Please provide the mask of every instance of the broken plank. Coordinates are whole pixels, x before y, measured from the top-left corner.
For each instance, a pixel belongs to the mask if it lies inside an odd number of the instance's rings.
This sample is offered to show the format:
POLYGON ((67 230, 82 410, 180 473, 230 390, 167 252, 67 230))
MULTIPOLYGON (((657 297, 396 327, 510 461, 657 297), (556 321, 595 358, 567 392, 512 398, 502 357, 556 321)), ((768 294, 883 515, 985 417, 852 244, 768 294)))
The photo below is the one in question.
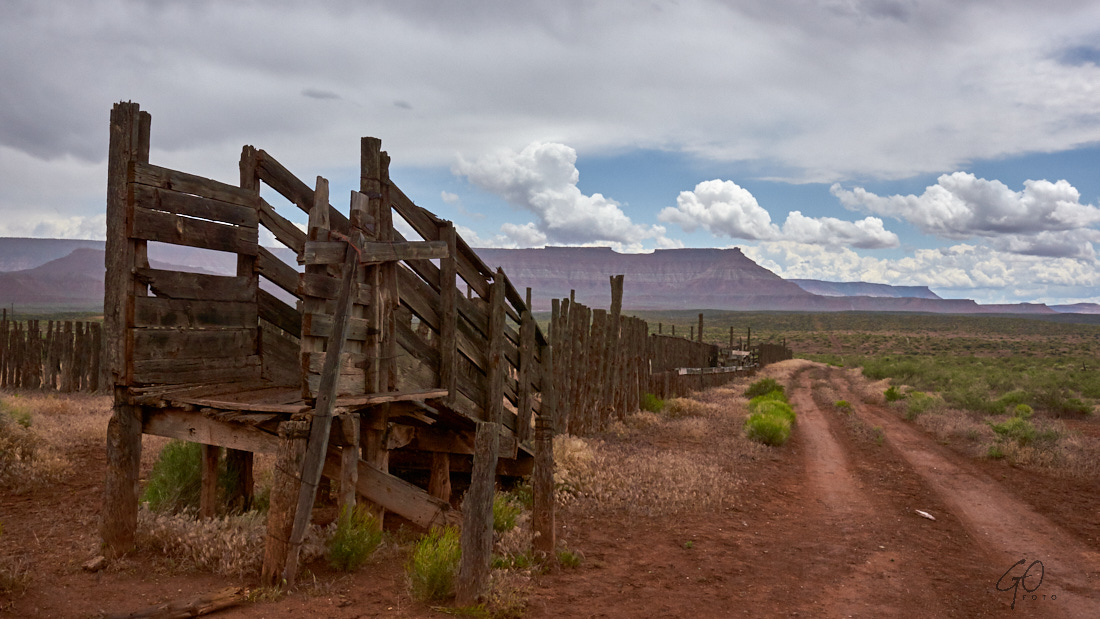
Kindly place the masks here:
POLYGON ((229 225, 203 219, 198 219, 135 206, 131 238, 247 255, 256 255, 258 247, 256 228, 229 225))
POLYGON ((299 272, 292 266, 287 264, 274 255, 271 251, 263 247, 259 247, 257 253, 256 267, 260 275, 264 277, 290 294, 295 294, 298 287, 299 272))
POLYGON ((135 201, 138 205, 148 208, 196 218, 206 219, 243 227, 257 228, 259 220, 257 210, 253 207, 234 204, 217 200, 138 184, 133 185, 135 201))
POLYGON ((295 337, 301 337, 301 316, 297 309, 292 307, 265 290, 259 289, 257 295, 258 317, 270 323, 295 337))
POLYGON ((252 284, 253 279, 248 277, 224 276, 146 268, 136 268, 133 273, 138 281, 148 285, 155 295, 178 299, 200 299, 227 301, 255 301, 255 288, 252 284))

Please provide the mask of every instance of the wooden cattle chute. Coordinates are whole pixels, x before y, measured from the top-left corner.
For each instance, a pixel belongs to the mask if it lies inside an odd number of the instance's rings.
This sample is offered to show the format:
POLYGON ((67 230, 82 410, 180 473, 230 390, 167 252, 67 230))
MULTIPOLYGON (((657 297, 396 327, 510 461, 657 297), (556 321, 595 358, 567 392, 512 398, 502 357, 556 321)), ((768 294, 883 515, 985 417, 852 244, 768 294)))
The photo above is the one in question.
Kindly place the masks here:
MULTIPOLYGON (((104 360, 116 402, 108 430, 108 473, 102 534, 110 554, 132 548, 138 507, 138 473, 143 432, 203 444, 202 515, 214 514, 219 448, 225 447, 228 469, 239 477, 243 505, 250 501, 252 453, 269 451, 277 456, 263 572, 265 583, 293 582, 300 544, 322 474, 337 484, 343 506, 363 496, 375 510, 390 510, 423 527, 458 523, 462 517, 449 505, 451 470, 475 470, 473 484, 493 484, 496 472, 527 475, 535 464, 536 428, 552 427, 551 353, 526 304, 501 270, 491 271, 447 222, 416 205, 388 180, 389 158, 375 138, 362 138, 360 191, 352 191, 348 216, 329 205, 328 182, 319 177, 311 189, 266 152, 245 145, 239 164, 239 187, 149 164, 150 115, 134 103, 118 103, 112 111, 108 180, 104 360), (180 244, 235 255, 235 277, 149 268, 148 242, 180 244), (302 232, 260 196, 263 184, 309 214, 308 232, 302 232), (303 273, 258 242, 261 227, 296 254, 303 273), (431 478, 425 490, 390 473, 393 468, 425 468, 431 478), (395 212, 421 237, 408 241, 392 226, 395 212)), ((463 506, 467 530, 482 529, 493 491, 472 487, 463 506)), ((538 448, 548 452, 551 435, 540 430, 538 448)), ((543 538, 553 540, 552 517, 543 538)))
POLYGON ((101 325, 93 322, 28 320, 24 322, 9 321, 6 308, 0 320, 0 388, 46 389, 67 392, 94 392, 100 389, 100 352, 102 345, 101 325))

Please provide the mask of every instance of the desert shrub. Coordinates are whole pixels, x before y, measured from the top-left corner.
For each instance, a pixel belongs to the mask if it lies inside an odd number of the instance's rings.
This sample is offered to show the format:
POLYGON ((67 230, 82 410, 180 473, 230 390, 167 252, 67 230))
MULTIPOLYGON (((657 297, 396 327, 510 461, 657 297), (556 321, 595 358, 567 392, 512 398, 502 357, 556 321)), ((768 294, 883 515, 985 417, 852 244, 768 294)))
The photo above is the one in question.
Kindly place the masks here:
POLYGON ((928 411, 936 405, 938 400, 935 397, 923 392, 916 391, 909 393, 906 397, 906 410, 905 415, 906 419, 911 420, 928 411))
POLYGON ((346 508, 342 511, 333 534, 327 543, 327 559, 334 569, 349 572, 357 569, 366 562, 382 542, 383 533, 376 518, 364 506, 357 506, 350 510, 346 508))
POLYGON ((459 530, 450 526, 441 530, 437 529, 422 537, 417 543, 407 565, 410 591, 414 598, 423 602, 440 601, 448 599, 454 595, 455 580, 461 556, 460 537, 459 530))
POLYGON ((1014 416, 1004 422, 997 424, 991 424, 992 429, 1000 436, 1006 439, 1012 440, 1023 446, 1027 445, 1035 440, 1037 436, 1037 431, 1030 421, 1024 418, 1014 416))
POLYGON ((784 387, 773 378, 764 378, 753 383, 747 388, 744 394, 747 398, 754 398, 761 395, 764 395, 770 392, 777 391, 785 393, 784 387))
POLYGON ((745 426, 746 434, 749 439, 771 446, 781 446, 790 438, 791 423, 785 416, 774 414, 753 413, 746 419, 745 426))
POLYGON ((1030 396, 1025 390, 1015 389, 1001 395, 993 401, 993 407, 995 409, 995 414, 1004 412, 1009 409, 1014 410, 1020 406, 1027 406, 1030 396))
POLYGON ((834 407, 844 412, 849 413, 852 411, 852 407, 850 403, 846 400, 841 399, 834 402, 834 407))
POLYGON ((766 402, 778 402, 785 403, 788 401, 785 394, 780 391, 773 391, 765 394, 754 397, 750 400, 748 406, 750 411, 754 411, 762 404, 766 402))
POLYGON ((640 399, 640 406, 641 410, 656 413, 661 411, 665 405, 665 401, 650 393, 643 393, 640 399))
POLYGON ((902 400, 905 396, 897 386, 892 385, 884 391, 884 395, 886 402, 893 402, 902 400))
POLYGON ((578 553, 563 548, 557 551, 557 560, 559 565, 564 568, 570 569, 579 567, 583 557, 578 553))
POLYGON ((1033 408, 1026 404, 1020 403, 1015 406, 1013 411, 1013 415, 1020 418, 1025 419, 1029 419, 1033 414, 1033 408))
POLYGON ((493 525, 494 531, 501 533, 509 531, 515 527, 519 518, 523 511, 523 505, 509 493, 496 492, 494 496, 492 509, 493 513, 493 525))

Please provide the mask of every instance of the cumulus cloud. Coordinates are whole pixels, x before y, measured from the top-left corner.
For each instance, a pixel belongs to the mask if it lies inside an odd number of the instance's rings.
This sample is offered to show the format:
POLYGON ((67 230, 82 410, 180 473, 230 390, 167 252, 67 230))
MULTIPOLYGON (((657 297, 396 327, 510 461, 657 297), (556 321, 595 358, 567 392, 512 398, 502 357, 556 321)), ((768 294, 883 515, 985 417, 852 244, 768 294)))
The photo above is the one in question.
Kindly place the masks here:
POLYGON ((849 190, 835 183, 830 190, 846 208, 887 216, 911 223, 923 232, 944 238, 961 240, 976 237, 991 237, 999 248, 1016 253, 1053 257, 1094 258, 1091 242, 1097 240, 1097 231, 1089 228, 1100 222, 1100 207, 1080 203, 1080 192, 1067 181, 1027 180, 1022 191, 1014 191, 1000 181, 981 179, 970 173, 956 172, 942 175, 920 195, 879 196, 860 187, 849 190))
POLYGON ((1100 284, 1100 272, 1079 260, 1019 255, 983 245, 959 244, 950 247, 917 250, 911 255, 894 259, 862 256, 848 248, 830 247, 785 241, 759 243, 743 248, 744 253, 762 266, 786 278, 819 279, 829 281, 861 281, 886 284, 927 286, 942 296, 950 298, 972 298, 984 303, 1059 300, 1066 298, 1100 301, 1095 291, 1100 284))
POLYGON ((471 183, 534 215, 538 221, 521 226, 510 225, 503 233, 516 241, 542 238, 544 243, 580 245, 603 244, 621 247, 640 246, 642 241, 653 240, 658 243, 665 242, 666 229, 661 226, 645 226, 632 222, 618 202, 599 193, 584 195, 577 186, 580 174, 576 167, 576 150, 560 143, 535 142, 518 152, 502 151, 470 161, 461 157, 453 167, 453 173, 467 177, 471 183))
POLYGON ((865 249, 896 247, 899 243, 898 237, 885 229, 881 219, 870 217, 853 223, 830 217, 807 217, 799 211, 791 211, 781 228, 774 224, 768 211, 760 206, 752 193, 731 181, 715 180, 700 182, 694 190, 681 192, 677 199, 677 206, 663 208, 658 217, 662 222, 680 225, 685 231, 692 232, 700 227, 717 236, 751 240, 789 240, 802 243, 854 247, 865 249))

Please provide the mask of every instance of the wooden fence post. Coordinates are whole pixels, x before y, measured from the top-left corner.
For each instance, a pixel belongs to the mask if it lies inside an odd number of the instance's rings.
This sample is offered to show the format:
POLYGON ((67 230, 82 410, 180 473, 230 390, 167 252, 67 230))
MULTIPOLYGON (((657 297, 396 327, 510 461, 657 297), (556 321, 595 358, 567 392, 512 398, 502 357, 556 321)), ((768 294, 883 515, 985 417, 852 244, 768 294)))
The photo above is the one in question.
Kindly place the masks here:
POLYGON ((495 479, 499 446, 500 424, 480 421, 477 426, 471 483, 462 505, 463 523, 461 537, 462 554, 456 585, 456 603, 460 606, 472 606, 485 594, 490 573, 493 529, 492 505, 495 489, 495 479))
POLYGON ((136 257, 136 242, 128 238, 134 209, 128 189, 128 174, 132 161, 148 162, 149 148, 150 114, 140 111, 137 103, 117 103, 111 112, 109 158, 108 156, 106 267, 104 302, 104 340, 109 343, 104 362, 110 379, 107 384, 114 388, 115 403, 107 434, 107 474, 105 482, 103 516, 100 532, 108 557, 123 554, 133 547, 137 521, 139 490, 138 484, 141 454, 142 408, 126 404, 127 398, 124 388, 128 383, 130 372, 129 340, 125 332, 133 307, 135 289, 131 276, 136 257))
POLYGON ((553 479, 554 465, 553 452, 554 418, 557 399, 553 384, 548 377, 553 375, 554 361, 553 347, 549 346, 543 349, 543 385, 549 385, 549 389, 543 391, 543 405, 542 414, 535 419, 535 457, 534 470, 532 478, 533 508, 532 512, 533 546, 536 551, 552 556, 556 543, 554 486, 553 479))
POLYGON ((284 421, 279 424, 278 433, 280 438, 270 498, 261 581, 265 586, 293 586, 295 574, 287 570, 288 566, 297 564, 297 556, 290 558, 291 551, 297 553, 298 547, 292 547, 290 540, 294 522, 296 504, 300 493, 302 460, 305 453, 310 423, 306 421, 284 421))

